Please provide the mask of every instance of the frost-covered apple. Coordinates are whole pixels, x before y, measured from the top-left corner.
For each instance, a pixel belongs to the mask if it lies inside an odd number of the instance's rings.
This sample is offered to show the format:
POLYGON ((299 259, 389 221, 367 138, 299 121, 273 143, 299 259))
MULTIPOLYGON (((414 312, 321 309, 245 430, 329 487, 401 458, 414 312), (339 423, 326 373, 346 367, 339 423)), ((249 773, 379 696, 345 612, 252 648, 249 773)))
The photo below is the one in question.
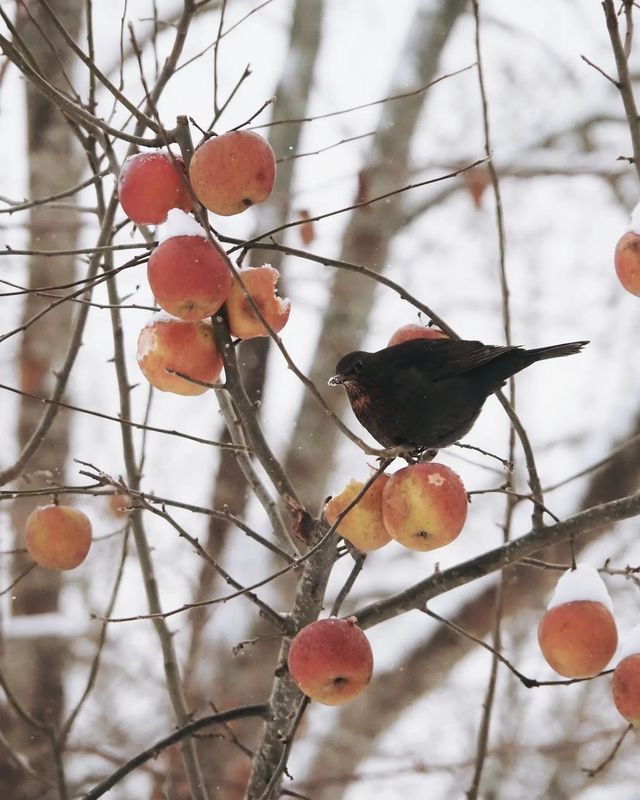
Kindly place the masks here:
POLYGON ((466 490, 459 476, 449 468, 436 462, 425 462, 407 466, 399 470, 390 477, 383 490, 382 505, 384 524, 389 534, 400 543, 412 550, 426 551, 441 547, 451 542, 459 535, 466 521, 468 502, 466 490))
POLYGON ((207 388, 167 371, 172 370, 207 383, 215 383, 222 369, 222 361, 215 343, 212 326, 209 322, 195 321, 186 321, 157 314, 141 331, 138 339, 137 358, 141 370, 149 382, 157 389, 183 395, 199 395, 205 392, 207 388))
POLYGON ((269 335, 268 331, 257 315, 244 291, 248 293, 273 331, 277 333, 283 328, 289 317, 291 304, 290 300, 281 298, 275 293, 280 272, 266 263, 262 267, 242 269, 239 274, 244 286, 244 290, 237 280, 233 281, 227 297, 226 307, 230 332, 235 337, 245 339, 269 335))
POLYGON ((36 508, 27 518, 25 528, 25 545, 28 552, 35 562, 47 569, 70 570, 81 564, 88 554, 92 540, 92 528, 90 520, 82 511, 68 506, 52 504, 36 508))
POLYGON ((160 307, 170 314, 184 320, 202 320, 218 311, 227 298, 231 284, 231 276, 226 255, 209 241, 201 236, 188 235, 171 237, 160 243, 149 258, 147 274, 150 287, 160 307))
POLYGON ((219 215, 227 216, 241 213, 251 206, 267 199, 272 192, 276 171, 275 156, 268 142, 260 135, 250 131, 230 131, 219 136, 210 138, 197 148, 190 162, 189 173, 192 188, 199 201, 208 209, 219 215))
POLYGON ((579 565, 576 569, 567 571, 559 580, 546 612, 540 621, 538 628, 538 641, 545 660, 558 673, 569 678, 584 678, 596 676, 606 667, 615 652, 618 640, 616 624, 612 611, 612 604, 605 585, 595 569, 587 565, 579 565))
POLYGON ((316 621, 302 628, 292 641, 288 657, 288 666, 291 676, 300 690, 310 698, 326 705, 336 705, 344 703, 359 694, 370 683, 373 667, 373 654, 368 640, 353 618, 343 619, 329 618, 316 621))
POLYGON ((390 338, 387 346, 392 346, 407 341, 415 339, 434 339, 449 338, 446 334, 438 328, 431 326, 426 326, 414 323, 409 323, 398 328, 390 338))
MULTIPOLYGON (((382 513, 382 496, 383 490, 389 478, 386 474, 380 474, 354 507, 350 509, 340 522, 337 528, 337 533, 356 547, 362 551, 370 551, 378 549, 389 542, 391 538, 384 525, 382 513)), ((340 493, 329 500, 325 506, 324 511, 326 518, 330 525, 334 524, 338 516, 355 498, 362 490, 364 483, 352 479, 340 493)))
POLYGON ((186 173, 182 159, 178 157, 171 157, 162 152, 146 152, 130 156, 123 164, 118 181, 118 192, 121 205, 127 216, 137 224, 158 224, 164 222, 170 209, 178 208, 189 212, 192 208, 192 203, 187 186, 186 173))

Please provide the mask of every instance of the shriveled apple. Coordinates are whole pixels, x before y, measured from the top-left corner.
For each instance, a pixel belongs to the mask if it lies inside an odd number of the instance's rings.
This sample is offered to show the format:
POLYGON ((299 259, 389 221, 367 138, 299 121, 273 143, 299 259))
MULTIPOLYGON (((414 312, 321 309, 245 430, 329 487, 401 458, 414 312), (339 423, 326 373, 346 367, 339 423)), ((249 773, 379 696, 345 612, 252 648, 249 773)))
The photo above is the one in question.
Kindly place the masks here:
POLYGON ((279 271, 265 263, 262 267, 242 269, 239 274, 245 289, 234 279, 228 294, 226 307, 230 332, 236 337, 244 339, 270 335, 267 329, 259 318, 245 292, 248 293, 273 331, 277 333, 283 328, 289 317, 291 304, 290 300, 280 298, 276 293, 276 287, 279 277, 279 271))
POLYGON ((274 185, 276 169, 275 156, 268 142, 261 136, 251 131, 239 131, 228 132, 209 139, 197 148, 190 163, 189 174, 193 190, 199 201, 208 209, 219 215, 227 216, 241 213, 251 206, 267 199, 271 193, 274 185))
POLYGON ((401 544, 415 550, 426 551, 441 547, 451 542, 459 535, 466 521, 468 502, 466 490, 459 476, 449 468, 436 462, 422 462, 404 467, 391 476, 384 487, 382 498, 382 509, 384 524, 389 534, 401 544))
POLYGON ((227 298, 231 284, 231 276, 226 255, 204 237, 188 235, 171 237, 162 242, 153 252, 149 260, 147 273, 150 287, 160 307, 172 315, 184 320, 195 321, 209 317, 220 308, 227 298))
POLYGON ((36 508, 27 518, 25 528, 25 547, 35 562, 48 569, 69 570, 79 566, 85 559, 92 543, 92 527, 89 518, 81 511, 69 506, 51 504, 36 508))
POLYGON ((170 209, 179 208, 186 212, 192 210, 192 203, 187 186, 186 173, 183 160, 179 157, 172 157, 162 152, 146 152, 131 156, 124 161, 118 180, 118 192, 121 205, 127 216, 137 224, 158 224, 164 222, 170 209))
POLYGON ((137 359, 141 370, 149 382, 157 389, 183 395, 199 395, 205 392, 207 388, 167 371, 173 370, 196 380, 211 383, 216 381, 222 369, 222 360, 217 349, 211 324, 200 321, 187 321, 158 315, 141 330, 138 340, 137 359))
POLYGON ((373 667, 373 654, 368 640, 353 618, 343 619, 329 618, 316 621, 302 628, 291 642, 288 658, 288 666, 291 676, 300 690, 310 698, 327 705, 339 705, 358 695, 370 683, 373 667))
MULTIPOLYGON (((340 522, 337 528, 338 534, 362 551, 370 551, 378 549, 389 542, 391 538, 384 525, 382 511, 382 496, 383 490, 389 478, 386 474, 381 474, 372 484, 354 507, 350 509, 340 522)), ((330 525, 334 524, 338 516, 355 498, 362 490, 364 483, 352 479, 340 493, 329 500, 325 506, 324 511, 326 518, 330 525)))

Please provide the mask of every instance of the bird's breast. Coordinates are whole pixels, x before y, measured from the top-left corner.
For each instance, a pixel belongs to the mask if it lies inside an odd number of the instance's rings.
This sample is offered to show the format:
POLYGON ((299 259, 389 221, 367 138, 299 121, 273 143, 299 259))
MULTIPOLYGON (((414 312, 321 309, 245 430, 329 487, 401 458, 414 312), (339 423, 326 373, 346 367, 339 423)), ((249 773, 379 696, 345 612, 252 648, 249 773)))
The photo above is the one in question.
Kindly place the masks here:
POLYGON ((368 396, 360 386, 355 384, 351 384, 347 386, 348 395, 350 402, 354 411, 358 411, 367 408, 370 404, 370 399, 368 396))

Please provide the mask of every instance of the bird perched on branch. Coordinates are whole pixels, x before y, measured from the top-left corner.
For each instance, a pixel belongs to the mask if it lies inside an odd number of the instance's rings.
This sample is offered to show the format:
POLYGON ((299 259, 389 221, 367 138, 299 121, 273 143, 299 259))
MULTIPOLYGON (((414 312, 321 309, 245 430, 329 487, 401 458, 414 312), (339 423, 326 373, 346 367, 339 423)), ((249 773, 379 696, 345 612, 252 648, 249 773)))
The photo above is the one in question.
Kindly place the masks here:
POLYGON ((537 361, 576 354, 589 342, 581 341, 531 349, 512 346, 493 346, 474 341, 443 339, 414 339, 371 353, 358 351, 347 354, 337 363, 335 375, 328 381, 329 385, 344 385, 352 408, 359 421, 380 444, 387 448, 406 448, 408 452, 438 449, 453 444, 469 432, 477 418, 487 397, 501 388, 508 378, 537 361))

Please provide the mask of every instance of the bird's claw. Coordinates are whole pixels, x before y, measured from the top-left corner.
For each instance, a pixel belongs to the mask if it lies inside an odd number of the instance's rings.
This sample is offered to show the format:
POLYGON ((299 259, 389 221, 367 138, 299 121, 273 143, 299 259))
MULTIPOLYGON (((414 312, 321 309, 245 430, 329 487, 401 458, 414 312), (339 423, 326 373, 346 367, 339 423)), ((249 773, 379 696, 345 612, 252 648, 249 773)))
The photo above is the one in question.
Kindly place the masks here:
POLYGON ((402 458, 409 464, 432 461, 438 453, 438 449, 430 448, 418 448, 408 445, 400 445, 393 447, 384 449, 378 456, 378 460, 381 462, 388 459, 393 460, 396 458, 402 458))

